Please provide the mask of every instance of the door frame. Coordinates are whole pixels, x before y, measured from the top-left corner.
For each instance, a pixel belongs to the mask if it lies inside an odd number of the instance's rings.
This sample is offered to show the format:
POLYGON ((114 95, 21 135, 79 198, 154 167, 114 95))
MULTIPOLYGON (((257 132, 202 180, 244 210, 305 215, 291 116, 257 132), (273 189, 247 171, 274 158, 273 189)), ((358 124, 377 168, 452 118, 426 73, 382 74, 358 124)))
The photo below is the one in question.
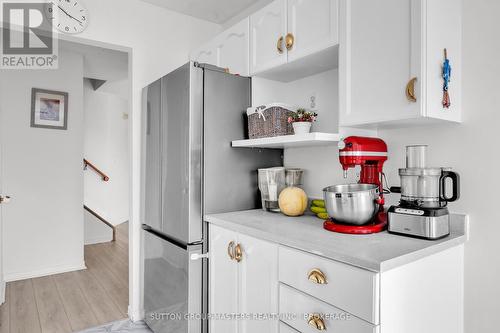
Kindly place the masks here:
MULTIPOLYGON (((0 202, 0 306, 5 302, 6 290, 6 285, 4 277, 3 264, 3 253, 4 253, 3 249, 4 245, 3 238, 2 207, 3 206, 0 202)), ((3 143, 1 132, 0 135, 0 196, 4 194, 2 193, 3 167, 3 163, 2 156, 3 148, 2 141, 3 143)), ((0 107, 0 125, 3 120, 2 116, 3 114, 1 106, 0 107)), ((2 98, 2 93, 0 90, 0 101, 2 98)))
MULTIPOLYGON (((140 213, 141 211, 140 199, 141 191, 141 160, 142 120, 140 104, 140 96, 134 96, 133 83, 134 76, 133 69, 133 49, 127 46, 92 40, 72 35, 60 34, 58 36, 59 40, 76 43, 86 46, 98 47, 112 50, 127 53, 128 57, 128 111, 130 115, 128 120, 129 134, 129 196, 129 297, 128 313, 129 318, 135 321, 140 320, 142 315, 139 310, 142 308, 140 282, 141 271, 140 258, 141 253, 140 249, 141 237, 140 229, 141 223, 140 213)), ((3 278, 3 270, 0 266, 0 304, 2 304, 5 296, 5 282, 3 278)), ((3 242, 2 223, 0 214, 0 265, 3 263, 3 242)), ((0 185, 2 181, 2 161, 0 156, 0 185)), ((2 150, 2 142, 0 133, 0 155, 2 150)), ((2 113, 0 109, 0 122, 2 113)))
POLYGON ((141 219, 142 208, 140 199, 142 191, 141 184, 141 172, 142 166, 141 162, 142 140, 142 127, 144 123, 142 119, 142 108, 133 106, 141 105, 140 102, 141 95, 135 96, 133 88, 133 49, 126 46, 87 39, 71 35, 62 34, 58 36, 62 40, 77 43, 82 45, 99 47, 121 52, 127 53, 128 57, 128 82, 129 88, 128 97, 128 111, 130 115, 128 119, 129 133, 128 150, 129 148, 129 247, 128 251, 129 257, 129 296, 128 315, 131 320, 136 321, 142 319, 142 314, 139 309, 142 309, 141 290, 141 274, 142 270, 141 261, 141 219))

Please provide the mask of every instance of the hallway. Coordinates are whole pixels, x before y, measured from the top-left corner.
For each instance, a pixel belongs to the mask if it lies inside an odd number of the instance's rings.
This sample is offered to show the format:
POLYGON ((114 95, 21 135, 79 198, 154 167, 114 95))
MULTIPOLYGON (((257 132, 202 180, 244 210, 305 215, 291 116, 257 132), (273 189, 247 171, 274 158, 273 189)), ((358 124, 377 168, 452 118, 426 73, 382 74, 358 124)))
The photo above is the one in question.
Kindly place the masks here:
POLYGON ((127 317, 128 295, 128 222, 117 226, 116 242, 105 243, 85 246, 85 262, 88 270, 67 273, 7 283, 6 302, 0 308, 0 333, 65 333, 78 331, 127 317))

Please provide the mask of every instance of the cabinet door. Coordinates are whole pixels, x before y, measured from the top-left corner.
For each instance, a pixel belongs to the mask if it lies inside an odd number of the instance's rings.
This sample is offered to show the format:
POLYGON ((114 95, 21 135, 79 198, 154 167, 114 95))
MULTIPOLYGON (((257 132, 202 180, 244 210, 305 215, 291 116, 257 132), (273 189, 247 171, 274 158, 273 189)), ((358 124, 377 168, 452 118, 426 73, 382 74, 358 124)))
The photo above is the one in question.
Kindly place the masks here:
POLYGON ((287 5, 286 0, 277 0, 250 16, 250 72, 253 74, 287 63, 287 54, 284 39, 287 32, 287 14, 286 16, 287 5), (280 46, 282 51, 279 50, 278 43, 281 37, 283 41, 280 46))
POLYGON ((218 66, 217 50, 215 44, 214 45, 213 42, 202 46, 191 53, 190 59, 193 61, 200 63, 205 63, 213 65, 218 66))
MULTIPOLYGON (((278 245, 240 234, 239 241, 243 253, 242 260, 238 263, 239 269, 239 304, 240 302, 239 312, 243 314, 266 314, 278 312, 278 245)), ((243 320, 239 322, 239 333, 252 333, 259 332, 274 333, 278 332, 279 321, 269 320, 251 320, 243 320)))
POLYGON ((288 0, 288 8, 287 12, 288 18, 288 33, 293 36, 294 42, 292 48, 288 50, 288 62, 320 51, 338 43, 338 29, 339 25, 338 16, 338 0, 288 0))
POLYGON ((225 31, 217 37, 216 47, 218 55, 218 66, 228 69, 230 73, 239 74, 245 76, 249 76, 249 17, 225 31))
MULTIPOLYGON (((238 266, 236 261, 231 259, 228 254, 228 247, 231 241, 236 245, 238 240, 236 233, 227 230, 210 224, 210 231, 209 251, 210 255, 209 264, 209 313, 222 315, 227 314, 233 314, 238 312, 238 301, 237 297, 238 291, 238 266)), ((210 319, 209 324, 211 333, 236 333, 238 324, 236 320, 228 320, 223 318, 220 320, 210 319)))
POLYGON ((340 82, 340 120, 340 126, 359 125, 414 118, 420 116, 422 103, 420 65, 421 0, 350 0, 341 2, 341 20, 347 21, 341 22, 339 72, 340 82), (417 77, 415 88, 416 102, 410 101, 405 94, 407 84, 412 77, 417 77))

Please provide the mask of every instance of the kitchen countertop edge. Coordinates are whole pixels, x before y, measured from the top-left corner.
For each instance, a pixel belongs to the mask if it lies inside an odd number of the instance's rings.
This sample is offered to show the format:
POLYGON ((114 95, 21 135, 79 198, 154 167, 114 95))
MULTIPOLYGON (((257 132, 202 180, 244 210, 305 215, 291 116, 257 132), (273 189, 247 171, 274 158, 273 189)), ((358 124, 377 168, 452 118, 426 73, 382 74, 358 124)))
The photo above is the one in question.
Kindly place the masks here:
MULTIPOLYGON (((366 250, 377 254, 377 249, 368 249, 374 244, 369 244, 358 254, 349 248, 349 240, 358 241, 364 235, 349 235, 329 233, 324 231, 324 238, 336 236, 340 237, 339 243, 344 243, 344 249, 337 250, 318 245, 314 240, 306 241, 291 236, 284 227, 282 232, 272 232, 263 226, 253 225, 250 221, 245 221, 240 217, 246 215, 254 219, 262 216, 271 224, 273 219, 288 218, 274 213, 266 213, 261 210, 244 211, 216 214, 207 214, 204 219, 208 223, 250 236, 321 256, 330 259, 375 272, 384 272, 410 263, 415 261, 465 243, 468 239, 468 229, 469 219, 467 215, 459 214, 451 214, 451 234, 444 239, 431 241, 402 236, 392 235, 385 232, 378 234, 371 235, 371 242, 383 237, 397 240, 393 253, 387 253, 387 258, 366 258, 366 250), (414 248, 405 253, 406 249, 401 248, 406 239, 408 243, 412 243, 414 248)), ((313 216, 305 216, 292 219, 308 219, 308 221, 319 220, 313 216)), ((318 229, 317 222, 312 227, 318 229)))

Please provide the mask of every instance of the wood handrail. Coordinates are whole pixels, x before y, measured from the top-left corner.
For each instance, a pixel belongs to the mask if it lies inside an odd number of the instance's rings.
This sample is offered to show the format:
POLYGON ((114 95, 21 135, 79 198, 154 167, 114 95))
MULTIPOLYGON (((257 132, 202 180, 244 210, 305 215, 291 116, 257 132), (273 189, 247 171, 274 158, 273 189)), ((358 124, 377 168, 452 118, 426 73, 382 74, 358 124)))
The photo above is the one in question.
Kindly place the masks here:
POLYGON ((103 181, 109 181, 109 177, 103 172, 99 169, 92 163, 86 159, 83 159, 84 166, 84 170, 88 168, 86 167, 90 167, 95 172, 100 175, 103 181))
POLYGON ((99 220, 108 226, 112 229, 112 241, 116 241, 116 227, 94 211, 87 206, 85 205, 83 206, 86 211, 87 211, 99 220))

